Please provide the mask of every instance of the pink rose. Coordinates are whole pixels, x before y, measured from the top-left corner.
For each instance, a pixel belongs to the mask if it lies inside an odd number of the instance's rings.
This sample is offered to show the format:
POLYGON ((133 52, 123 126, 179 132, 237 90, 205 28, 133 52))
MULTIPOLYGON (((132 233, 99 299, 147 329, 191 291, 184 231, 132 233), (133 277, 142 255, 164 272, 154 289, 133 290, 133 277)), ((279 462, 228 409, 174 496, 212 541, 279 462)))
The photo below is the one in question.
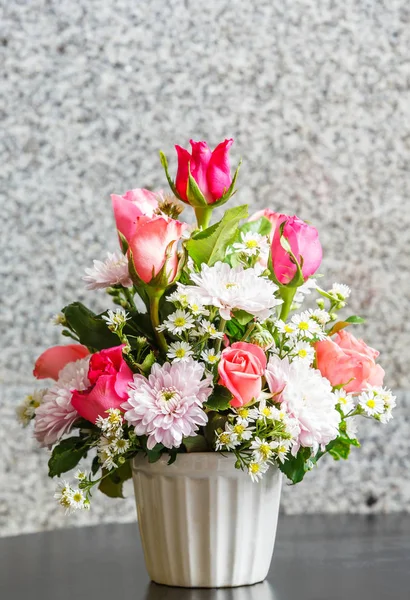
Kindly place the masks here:
POLYGON ((196 142, 190 139, 192 150, 192 155, 185 149, 177 145, 175 146, 178 157, 178 167, 175 184, 177 190, 182 200, 189 202, 187 195, 189 172, 189 168, 192 175, 208 204, 212 204, 221 198, 231 185, 232 180, 230 172, 230 165, 228 152, 233 142, 231 138, 221 142, 212 152, 205 141, 196 142))
POLYGON ((133 380, 133 373, 123 358, 122 351, 123 345, 106 349, 92 355, 89 365, 88 377, 91 387, 84 391, 73 391, 71 404, 83 418, 92 423, 95 423, 98 416, 105 418, 107 416, 106 411, 111 408, 120 408, 128 396, 127 392, 128 386, 133 380))
POLYGON ((258 398, 262 389, 262 379, 266 366, 266 357, 264 351, 259 347, 251 343, 237 342, 222 351, 221 358, 218 367, 218 372, 220 377, 219 383, 227 387, 234 397, 229 404, 234 407, 239 407, 247 404, 253 399, 258 398))
POLYGON ((340 330, 333 338, 315 343, 317 366, 322 375, 328 379, 334 387, 343 384, 345 391, 359 393, 365 389, 367 385, 381 386, 383 383, 384 371, 380 365, 376 364, 375 359, 380 355, 378 351, 366 345, 361 339, 357 339, 345 330, 340 330))
POLYGON ((281 234, 281 226, 284 221, 283 236, 289 244, 292 252, 301 266, 302 275, 305 281, 316 272, 321 263, 322 257, 322 249, 316 228, 307 224, 296 216, 288 217, 290 216, 281 215, 277 222, 271 245, 271 253, 273 269, 277 280, 284 285, 290 283, 298 270, 290 255, 280 242, 281 234))
POLYGON ((86 347, 80 344, 69 344, 67 345, 51 347, 42 353, 37 360, 32 374, 38 379, 50 378, 56 380, 58 380, 59 373, 68 363, 76 361, 88 355, 89 351, 86 347))
POLYGON ((126 192, 123 196, 111 194, 112 203, 117 230, 128 240, 134 233, 136 218, 143 215, 153 216, 154 212, 158 207, 157 195, 146 189, 135 189, 126 192))
POLYGON ((263 217, 264 217, 270 221, 272 227, 269 236, 271 242, 275 231, 278 225, 288 218, 287 215, 275 212, 268 208, 266 208, 261 210, 254 213, 248 220, 250 222, 255 221, 263 217))
POLYGON ((187 225, 165 216, 155 216, 151 218, 147 216, 141 216, 136 219, 134 234, 129 240, 129 256, 132 260, 136 272, 139 278, 148 283, 158 274, 165 265, 166 275, 167 280, 170 284, 174 280, 177 273, 179 259, 177 249, 178 242, 181 238, 183 232, 187 225))

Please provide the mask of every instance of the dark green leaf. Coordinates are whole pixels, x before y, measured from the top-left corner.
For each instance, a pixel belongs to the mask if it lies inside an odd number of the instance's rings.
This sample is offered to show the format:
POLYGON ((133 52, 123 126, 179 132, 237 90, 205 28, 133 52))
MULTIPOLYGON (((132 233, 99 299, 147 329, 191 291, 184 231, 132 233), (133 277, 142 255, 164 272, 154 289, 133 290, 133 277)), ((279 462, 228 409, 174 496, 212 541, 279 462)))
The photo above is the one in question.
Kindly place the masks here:
POLYGON ((280 463, 279 466, 280 470, 295 484, 300 482, 308 471, 307 462, 310 457, 310 448, 300 448, 300 449, 295 457, 290 455, 284 463, 280 463))
POLYGON ((162 452, 163 448, 164 448, 162 444, 157 444, 150 450, 148 449, 146 450, 148 458, 149 463, 154 463, 160 459, 162 452))
POLYGON ((225 258, 226 250, 228 246, 232 243, 236 236, 239 221, 247 217, 247 205, 239 206, 227 210, 222 220, 208 228, 193 235, 191 239, 186 242, 186 249, 191 257, 199 267, 203 262, 211 266, 216 262, 225 258))
POLYGON ((80 343, 92 350, 100 350, 119 345, 118 337, 108 329, 106 322, 101 317, 101 315, 97 315, 86 307, 81 302, 76 302, 65 307, 62 311, 66 319, 68 326, 78 335, 80 343))
POLYGON ((188 453, 195 452, 205 452, 210 451, 209 446, 204 436, 200 435, 191 436, 184 438, 183 443, 188 453))
POLYGON ((234 317, 239 324, 243 326, 248 324, 254 317, 254 316, 243 310, 237 310, 233 312, 234 316, 234 317))
POLYGON ((91 469, 92 476, 93 475, 95 475, 98 471, 100 467, 100 464, 98 456, 95 456, 92 462, 91 469))
MULTIPOLYGON (((132 472, 131 468, 130 459, 122 465, 117 469, 114 470, 108 475, 102 479, 98 487, 100 491, 109 497, 114 498, 124 498, 123 493, 123 483, 132 477, 132 472)), ((106 471, 102 473, 105 475, 106 471)))
POLYGON ((222 411, 228 409, 233 396, 226 387, 217 384, 214 388, 213 392, 206 402, 206 406, 211 409, 215 411, 222 411))
POLYGON ((61 441, 59 444, 54 447, 53 451, 48 463, 50 477, 58 476, 75 468, 81 459, 86 456, 88 448, 85 438, 79 437, 72 437, 61 441))
POLYGON ((220 429, 225 430, 225 425, 228 419, 228 417, 214 411, 208 412, 208 422, 204 429, 204 434, 207 441, 210 447, 213 448, 215 444, 215 430, 220 429))

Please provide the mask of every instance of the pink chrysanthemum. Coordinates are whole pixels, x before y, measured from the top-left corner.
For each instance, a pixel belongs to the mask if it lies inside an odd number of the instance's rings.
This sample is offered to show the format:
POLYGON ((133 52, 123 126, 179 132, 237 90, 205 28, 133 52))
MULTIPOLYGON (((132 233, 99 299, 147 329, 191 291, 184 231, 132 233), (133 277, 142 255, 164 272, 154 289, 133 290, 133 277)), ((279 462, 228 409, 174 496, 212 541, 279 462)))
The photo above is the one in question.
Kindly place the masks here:
POLYGON ((121 406, 125 411, 125 419, 134 427, 137 435, 148 435, 147 449, 152 449, 156 443, 162 443, 166 448, 180 447, 183 437, 195 435, 198 426, 207 424, 207 416, 202 407, 212 391, 212 379, 208 374, 203 380, 204 366, 193 360, 183 362, 165 363, 162 367, 155 363, 148 379, 140 375, 134 375, 134 383, 130 385, 129 400, 121 406))
POLYGON ((77 361, 69 363, 60 371, 58 380, 48 391, 44 396, 40 406, 36 409, 34 434, 41 446, 51 446, 61 438, 64 434, 69 432, 73 424, 79 417, 78 413, 71 404, 72 394, 74 390, 82 391, 88 388, 90 384, 87 376, 89 363, 89 357, 77 361))

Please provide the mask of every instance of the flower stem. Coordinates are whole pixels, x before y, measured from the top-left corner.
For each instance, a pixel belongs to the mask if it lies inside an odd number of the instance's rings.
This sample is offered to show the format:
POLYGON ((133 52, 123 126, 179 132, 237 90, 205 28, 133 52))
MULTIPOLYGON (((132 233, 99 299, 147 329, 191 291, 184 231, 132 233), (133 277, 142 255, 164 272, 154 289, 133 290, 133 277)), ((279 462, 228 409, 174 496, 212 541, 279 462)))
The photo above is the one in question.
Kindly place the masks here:
MULTIPOLYGON (((221 318, 220 321, 218 331, 220 332, 224 332, 226 323, 226 320, 225 320, 221 318)), ((217 354, 220 350, 222 342, 223 337, 222 339, 217 339, 216 342, 215 347, 215 351, 217 354)))
POLYGON ((208 207, 195 207, 195 213, 197 221, 198 228, 206 229, 208 227, 212 212, 212 208, 208 207))
POLYGON ((157 328, 160 324, 159 315, 159 303, 161 298, 165 291, 165 289, 157 289, 149 292, 150 314, 151 321, 155 334, 156 339, 158 343, 160 349, 165 353, 167 352, 167 343, 163 334, 163 333, 158 331, 157 328))
POLYGON ((281 309, 280 318, 281 320, 285 321, 290 311, 291 307, 296 291, 297 287, 281 287, 279 291, 282 298, 283 302, 281 309))

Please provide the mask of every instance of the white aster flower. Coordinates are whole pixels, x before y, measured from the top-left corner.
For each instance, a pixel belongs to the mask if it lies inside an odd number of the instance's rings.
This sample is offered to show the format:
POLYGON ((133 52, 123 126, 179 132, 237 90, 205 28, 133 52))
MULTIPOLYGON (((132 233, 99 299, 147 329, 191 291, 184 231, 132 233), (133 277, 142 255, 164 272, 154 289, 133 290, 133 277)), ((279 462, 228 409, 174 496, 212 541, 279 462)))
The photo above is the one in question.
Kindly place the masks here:
POLYGON ((358 400, 359 405, 367 416, 374 416, 382 414, 384 411, 384 401, 382 397, 374 390, 368 390, 370 391, 363 392, 359 395, 358 400))
POLYGON ((25 398, 22 404, 19 405, 16 409, 16 417, 19 422, 23 427, 27 427, 31 421, 35 416, 36 411, 41 404, 43 400, 44 395, 47 393, 48 389, 43 389, 39 390, 36 390, 25 398))
POLYGON ((60 439, 64 434, 69 432, 73 424, 79 417, 78 413, 71 404, 72 394, 73 390, 84 391, 89 387, 88 373, 89 357, 88 357, 69 363, 60 371, 58 380, 47 392, 44 396, 40 405, 36 410, 34 432, 36 438, 42 446, 50 446, 60 439))
POLYGON ((83 481, 87 479, 87 475, 86 472, 82 471, 81 469, 77 469, 74 476, 78 481, 83 481))
POLYGON ((284 334, 290 337, 297 334, 297 329, 296 325, 291 322, 286 323, 282 320, 278 320, 274 323, 279 332, 284 334))
POLYGON ((352 394, 346 392, 342 389, 334 391, 334 394, 336 399, 336 403, 338 404, 344 415, 346 415, 352 411, 355 407, 355 403, 352 394))
POLYGON ((333 283, 332 288, 327 292, 330 294, 337 297, 339 299, 343 301, 347 300, 351 294, 351 290, 347 285, 338 283, 333 283))
POLYGON ((273 454, 273 450, 278 446, 278 442, 274 441, 270 441, 256 437, 251 443, 250 448, 253 452, 252 457, 255 462, 266 462, 271 458, 273 454))
POLYGON ((219 361, 221 354, 220 352, 216 352, 215 349, 211 348, 211 349, 204 350, 201 354, 201 358, 207 363, 211 365, 214 365, 219 361))
POLYGON ((318 322, 313 319, 306 310, 304 313, 293 315, 291 319, 291 324, 295 327, 295 331, 293 335, 295 335, 309 339, 313 339, 315 338, 322 339, 327 336, 321 327, 318 322))
POLYGON ((269 318, 272 308, 282 303, 282 300, 275 297, 278 287, 267 278, 258 276, 253 268, 245 269, 241 266, 232 268, 226 263, 218 262, 211 267, 203 263, 201 273, 192 273, 191 278, 196 286, 185 286, 185 290, 198 294, 204 305, 217 307, 223 320, 231 319, 231 312, 236 309, 246 311, 262 320, 269 318))
POLYGON ((123 424, 123 417, 121 411, 118 409, 111 408, 106 411, 108 416, 104 418, 101 415, 96 418, 96 424, 106 436, 111 437, 121 437, 123 432, 122 426, 123 424))
POLYGON ((103 315, 102 318, 106 323, 109 329, 110 329, 114 332, 121 330, 124 326, 129 317, 128 313, 122 308, 118 308, 114 311, 109 309, 107 315, 103 315))
POLYGON ((262 255, 264 257, 268 256, 269 250, 269 246, 268 241, 266 236, 263 236, 256 232, 249 231, 245 233, 241 233, 241 241, 236 243, 232 245, 233 249, 239 253, 242 253, 249 257, 262 255))
POLYGON ((275 448, 275 453, 278 459, 281 463, 284 463, 287 458, 292 444, 292 440, 286 440, 280 440, 277 444, 275 448))
POLYGON ((117 285, 121 285, 124 287, 132 287, 133 283, 129 275, 128 266, 128 260, 126 256, 119 253, 111 253, 107 252, 107 258, 104 262, 97 260, 93 260, 93 267, 85 269, 86 276, 82 278, 87 284, 85 289, 98 289, 110 287, 117 285))
POLYGON ((170 344, 167 353, 167 357, 175 362, 181 361, 185 361, 191 358, 193 354, 192 348, 189 343, 183 341, 179 341, 170 344))
POLYGON ((168 317, 157 329, 160 331, 166 330, 173 334, 178 335, 194 327, 195 325, 193 317, 190 313, 185 310, 178 309, 168 317))
POLYGON ((97 452, 98 457, 103 469, 111 470, 116 469, 118 465, 117 465, 115 461, 115 457, 112 452, 111 445, 113 440, 108 438, 102 437, 99 442, 97 452))
POLYGON ((212 378, 209 374, 204 377, 204 366, 196 361, 191 360, 163 364, 165 365, 154 364, 148 379, 140 375, 134 375, 134 382, 130 385, 129 400, 121 407, 126 411, 124 416, 127 422, 135 428, 136 436, 148 435, 147 448, 152 449, 158 442, 169 448, 179 447, 184 437, 195 435, 198 427, 207 424, 208 418, 202 406, 212 392, 212 378))
POLYGON ((216 439, 215 445, 216 451, 227 450, 233 450, 236 446, 240 444, 236 435, 228 431, 224 431, 217 434, 216 439))
POLYGON ((225 431, 232 435, 236 436, 238 442, 241 442, 249 440, 252 438, 255 427, 251 426, 244 420, 238 421, 234 425, 227 423, 225 426, 225 431))
POLYGON ((306 362, 309 365, 311 365, 315 357, 315 351, 312 345, 306 342, 298 341, 292 348, 291 353, 293 357, 293 360, 298 360, 306 362))
POLYGON ((210 339, 222 339, 225 333, 221 332, 220 332, 216 329, 215 325, 208 320, 203 319, 199 324, 198 334, 201 335, 199 336, 204 335, 209 336, 210 339))
POLYGON ((277 421, 281 420, 281 414, 280 410, 276 407, 271 405, 266 405, 266 402, 260 402, 258 409, 258 419, 259 419, 266 423, 268 421, 277 421))
POLYGON ((249 465, 248 468, 248 473, 250 476, 253 482, 257 482, 262 479, 263 475, 265 474, 269 467, 269 466, 266 462, 264 463, 252 461, 249 465))
POLYGON ((60 312, 61 313, 56 313, 50 320, 51 324, 58 326, 61 325, 65 325, 66 323, 66 319, 64 314, 60 312))
POLYGON ((316 309, 309 309, 303 314, 308 314, 312 319, 318 322, 322 326, 327 324, 331 319, 330 315, 327 311, 323 309, 318 308, 316 309))
POLYGON ((111 442, 110 446, 111 450, 114 455, 123 454, 129 449, 130 445, 130 444, 129 440, 125 439, 122 437, 118 438, 116 438, 111 442))
POLYGON ((63 508, 65 508, 67 514, 71 512, 72 507, 71 504, 72 500, 73 490, 68 482, 62 479, 57 485, 54 497, 63 508))

